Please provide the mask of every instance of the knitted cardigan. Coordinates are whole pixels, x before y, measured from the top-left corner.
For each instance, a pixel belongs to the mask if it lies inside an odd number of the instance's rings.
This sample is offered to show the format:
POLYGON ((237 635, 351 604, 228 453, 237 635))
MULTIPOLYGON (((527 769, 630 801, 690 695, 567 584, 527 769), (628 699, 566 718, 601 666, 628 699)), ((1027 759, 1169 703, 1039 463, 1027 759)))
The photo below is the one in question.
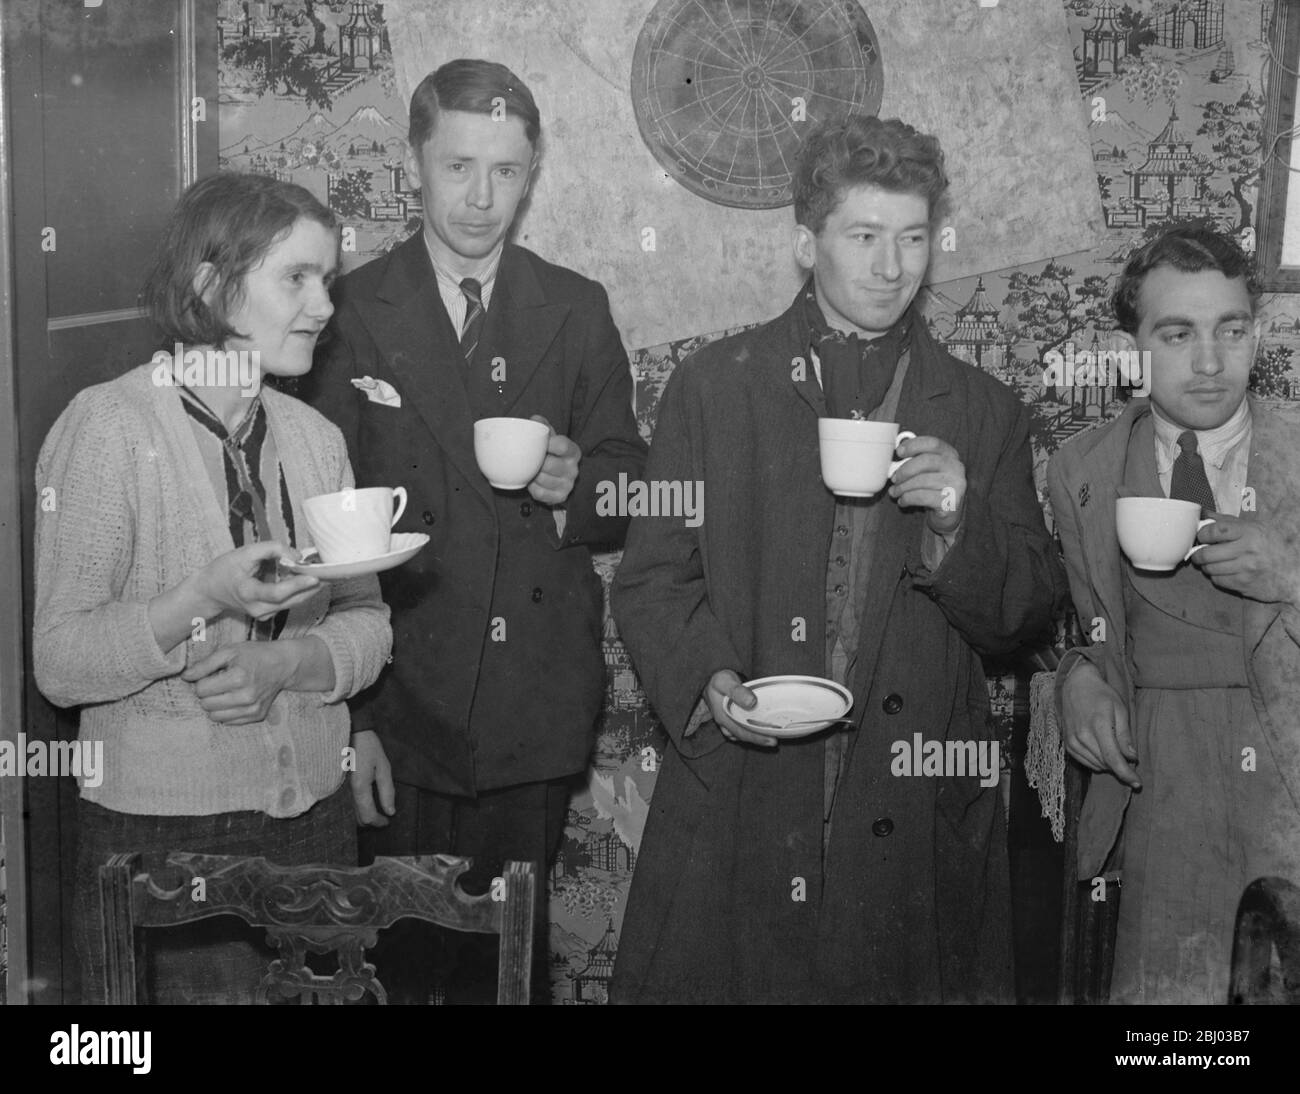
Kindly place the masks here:
MULTIPOLYGON (((59 706, 82 705, 79 739, 103 744, 102 781, 80 780, 84 797, 106 808, 135 814, 202 815, 254 809, 277 817, 296 816, 337 789, 343 779, 350 724, 346 700, 375 681, 391 650, 391 628, 375 575, 321 584, 315 596, 290 611, 281 639, 317 635, 329 648, 336 677, 332 692, 280 692, 263 722, 227 726, 211 720, 180 673, 224 644, 245 640, 246 615, 227 611, 209 620, 169 653, 160 649, 148 620, 148 601, 233 547, 225 504, 220 506, 177 391, 154 383, 152 364, 78 393, 48 433, 37 463, 36 604, 33 642, 35 679, 44 696, 59 706)), ((354 485, 341 432, 313 409, 282 393, 263 387, 262 397, 288 487, 299 549, 311 544, 301 506, 303 499, 354 485)))

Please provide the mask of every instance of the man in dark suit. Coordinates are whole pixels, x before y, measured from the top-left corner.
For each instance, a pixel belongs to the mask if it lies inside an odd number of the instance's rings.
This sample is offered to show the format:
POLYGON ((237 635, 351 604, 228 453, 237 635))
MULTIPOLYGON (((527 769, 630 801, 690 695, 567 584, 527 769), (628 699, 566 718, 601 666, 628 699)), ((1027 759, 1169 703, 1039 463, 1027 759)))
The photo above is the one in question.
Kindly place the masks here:
POLYGON ((404 525, 430 534, 431 543, 408 564, 381 575, 385 600, 393 610, 394 658, 382 677, 353 707, 356 797, 364 855, 452 852, 475 857, 465 888, 483 892, 507 859, 532 860, 539 867, 539 894, 562 834, 572 777, 585 767, 605 689, 601 637, 602 590, 591 564, 590 549, 620 544, 627 518, 598 513, 599 484, 640 478, 646 452, 633 419, 630 367, 601 286, 507 241, 516 212, 528 193, 539 159, 540 118, 530 91, 508 68, 492 62, 462 59, 445 64, 421 83, 412 97, 406 171, 422 192, 424 231, 341 280, 330 340, 313 375, 309 398, 344 430, 359 485, 404 485, 410 494, 404 525), (552 428, 544 465, 525 490, 495 490, 476 466, 473 422, 497 415, 538 419, 552 428))
POLYGON ((614 975, 613 998, 623 1002, 919 1002, 1005 1000, 1012 996, 1006 839, 994 761, 981 773, 949 763, 914 763, 916 737, 929 755, 995 757, 981 653, 1005 654, 1046 634, 1065 585, 1033 486, 1027 411, 1008 389, 937 347, 912 303, 925 277, 935 211, 947 185, 937 141, 896 120, 853 118, 810 135, 796 176, 794 252, 811 277, 786 313, 766 325, 707 346, 677 368, 662 397, 647 473, 650 482, 707 482, 703 523, 636 516, 614 588, 615 620, 671 742, 657 782, 633 881, 614 975), (866 500, 838 499, 821 483, 817 420, 828 416, 897 422, 918 434, 897 450, 907 458, 888 491, 866 500), (756 698, 740 681, 776 674, 832 677, 853 690, 852 726, 778 742, 727 713, 726 701, 750 710, 756 698))

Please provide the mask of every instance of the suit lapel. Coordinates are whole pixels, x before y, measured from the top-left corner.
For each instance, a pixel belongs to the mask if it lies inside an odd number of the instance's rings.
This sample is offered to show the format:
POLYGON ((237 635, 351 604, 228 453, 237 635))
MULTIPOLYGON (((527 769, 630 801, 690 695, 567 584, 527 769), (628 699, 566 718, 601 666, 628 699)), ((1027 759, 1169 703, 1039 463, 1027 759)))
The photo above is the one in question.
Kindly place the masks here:
MULTIPOLYGON (((1295 438, 1278 418, 1252 397, 1251 401, 1252 441, 1247 473, 1247 484, 1254 493, 1250 496, 1258 519, 1282 526, 1282 530, 1294 536, 1300 535, 1300 500, 1297 496, 1297 476, 1300 472, 1294 456, 1295 438)), ((1246 658, 1251 657, 1265 634, 1273 624, 1281 610, 1281 606, 1247 599, 1245 617, 1246 658)))
POLYGON ((377 291, 375 302, 357 304, 370 332, 395 376, 397 389, 408 399, 446 456, 489 506, 493 506, 492 490, 479 470, 474 457, 473 417, 466 390, 461 353, 440 298, 435 276, 422 235, 418 233, 399 246, 377 291))
POLYGON ((515 246, 506 243, 502 256, 497 281, 485 320, 483 338, 487 352, 481 348, 476 367, 489 369, 494 358, 504 360, 506 379, 504 413, 509 413, 521 397, 546 352, 555 340, 570 312, 567 305, 549 303, 534 270, 525 253, 515 246))

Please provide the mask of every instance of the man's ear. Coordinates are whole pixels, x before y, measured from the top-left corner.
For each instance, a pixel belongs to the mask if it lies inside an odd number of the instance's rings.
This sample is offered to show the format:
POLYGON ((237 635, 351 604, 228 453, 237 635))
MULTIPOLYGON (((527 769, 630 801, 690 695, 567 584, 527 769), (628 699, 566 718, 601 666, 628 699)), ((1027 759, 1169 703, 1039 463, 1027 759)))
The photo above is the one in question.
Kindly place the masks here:
POLYGON ((1137 340, 1131 333, 1114 328, 1107 336, 1105 348, 1112 351, 1137 351, 1137 340))
POLYGON ((403 164, 408 182, 414 189, 421 189, 420 159, 408 141, 404 146, 403 164))
POLYGON ((806 271, 812 271, 816 261, 816 236, 808 226, 797 223, 794 228, 792 241, 794 257, 799 265, 806 271))

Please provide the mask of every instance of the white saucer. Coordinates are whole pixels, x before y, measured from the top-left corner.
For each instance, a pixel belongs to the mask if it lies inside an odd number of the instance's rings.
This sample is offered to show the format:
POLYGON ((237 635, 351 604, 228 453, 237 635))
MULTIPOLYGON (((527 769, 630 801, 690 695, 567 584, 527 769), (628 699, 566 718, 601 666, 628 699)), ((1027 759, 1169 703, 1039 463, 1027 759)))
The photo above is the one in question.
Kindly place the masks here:
POLYGON ((724 706, 726 713, 741 725, 768 736, 783 739, 804 737, 817 733, 845 717, 853 705, 853 696, 847 688, 830 680, 811 676, 782 675, 762 678, 745 682, 744 686, 754 692, 758 701, 755 709, 747 711, 727 699, 724 706))
MULTIPOLYGON (((384 571, 405 563, 429 542, 429 535, 422 533, 392 533, 390 540, 390 552, 371 558, 344 563, 292 562, 282 559, 280 563, 284 568, 300 574, 317 577, 322 580, 340 580, 384 571)), ((316 548, 308 548, 304 553, 305 558, 317 554, 316 548)))

